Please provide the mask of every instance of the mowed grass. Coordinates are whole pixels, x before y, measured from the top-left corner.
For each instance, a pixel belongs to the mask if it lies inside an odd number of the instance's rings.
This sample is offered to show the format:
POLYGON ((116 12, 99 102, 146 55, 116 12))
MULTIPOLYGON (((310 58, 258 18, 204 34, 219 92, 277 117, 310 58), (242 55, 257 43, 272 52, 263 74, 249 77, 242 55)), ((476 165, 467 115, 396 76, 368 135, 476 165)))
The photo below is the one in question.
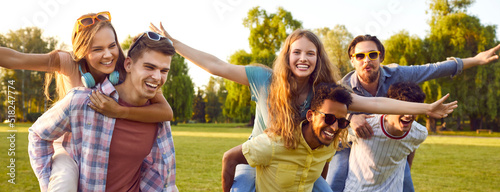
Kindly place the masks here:
MULTIPOLYGON (((416 191, 500 191, 500 138, 468 137, 459 137, 429 136, 427 140, 421 145, 417 152, 412 169, 413 180, 416 191)), ((221 160, 223 153, 229 149, 246 141, 251 132, 251 128, 246 128, 241 124, 180 124, 172 127, 176 152, 177 166, 177 184, 180 191, 221 191, 220 177, 221 169, 221 160)), ((16 124, 17 129, 15 147, 16 155, 12 158, 16 159, 16 184, 8 183, 9 175, 7 175, 10 158, 8 154, 10 142, 7 138, 11 133, 5 124, 0 124, 0 191, 7 191, 12 192, 39 191, 38 182, 30 166, 27 150, 27 129, 31 124, 16 124)))

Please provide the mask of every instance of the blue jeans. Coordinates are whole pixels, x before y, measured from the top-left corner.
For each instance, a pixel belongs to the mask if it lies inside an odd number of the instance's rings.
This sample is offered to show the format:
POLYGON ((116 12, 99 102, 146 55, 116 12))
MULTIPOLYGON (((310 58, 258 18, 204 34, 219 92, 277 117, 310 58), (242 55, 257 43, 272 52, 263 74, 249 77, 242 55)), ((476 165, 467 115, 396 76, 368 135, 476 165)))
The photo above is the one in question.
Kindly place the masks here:
POLYGON ((351 148, 346 148, 344 149, 336 152, 334 156, 330 162, 329 167, 328 174, 326 180, 327 182, 330 186, 332 191, 335 192, 341 192, 344 190, 345 184, 346 178, 347 180, 349 161, 350 152, 351 148))
MULTIPOLYGON (((231 192, 255 192, 255 179, 256 173, 254 168, 246 164, 239 164, 236 168, 234 181, 231 190, 231 192)), ((330 186, 328 184, 323 177, 320 176, 314 183, 313 192, 331 192, 330 186)))
MULTIPOLYGON (((327 176, 326 181, 330 186, 333 192, 342 192, 345 186, 345 182, 347 178, 350 152, 351 150, 349 147, 344 149, 336 152, 329 165, 328 175, 327 176)), ((408 162, 406 164, 404 174, 403 188, 403 192, 415 192, 411 176, 410 168, 408 162)))

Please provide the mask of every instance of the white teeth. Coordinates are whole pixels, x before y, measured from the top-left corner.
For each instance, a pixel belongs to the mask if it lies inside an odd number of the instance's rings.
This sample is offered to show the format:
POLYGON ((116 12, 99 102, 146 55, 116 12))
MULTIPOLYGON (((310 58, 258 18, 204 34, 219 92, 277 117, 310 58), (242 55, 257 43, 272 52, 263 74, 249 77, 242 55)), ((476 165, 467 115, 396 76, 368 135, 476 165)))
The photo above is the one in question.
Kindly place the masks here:
POLYGON ((310 67, 308 65, 300 64, 299 64, 295 66, 299 69, 307 69, 310 67))
POLYGON ((154 84, 146 82, 146 86, 147 85, 151 87, 155 88, 159 85, 155 84, 154 84))
POLYGON ((329 132, 325 130, 326 131, 323 131, 327 136, 332 137, 333 137, 334 134, 329 132))
POLYGON ((113 60, 112 60, 108 62, 101 62, 102 64, 107 65, 111 64, 113 60))

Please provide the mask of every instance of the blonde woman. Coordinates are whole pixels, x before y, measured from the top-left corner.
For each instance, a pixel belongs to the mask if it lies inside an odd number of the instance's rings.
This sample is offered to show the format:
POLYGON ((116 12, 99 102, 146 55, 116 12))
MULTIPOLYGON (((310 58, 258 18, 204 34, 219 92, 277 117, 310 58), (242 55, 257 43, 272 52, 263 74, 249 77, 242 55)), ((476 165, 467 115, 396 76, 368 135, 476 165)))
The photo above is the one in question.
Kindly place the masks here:
MULTIPOLYGON (((109 12, 94 13, 86 14, 77 19, 73 29, 72 38, 73 51, 71 53, 62 51, 54 51, 48 54, 27 54, 18 52, 11 49, 0 47, 0 66, 11 69, 20 69, 51 72, 56 73, 56 85, 57 99, 61 99, 72 88, 86 85, 92 87, 90 82, 89 75, 94 80, 94 85, 103 81, 112 73, 116 71, 112 77, 115 78, 115 83, 119 83, 117 77, 116 72, 123 74, 124 69, 123 64, 125 58, 118 41, 115 30, 111 23, 111 16, 109 12), (82 74, 84 74, 86 82, 82 82, 82 74)), ((155 104, 144 107, 124 107, 117 104, 114 100, 103 97, 100 93, 95 93, 90 97, 93 103, 92 108, 97 111, 112 118, 121 118, 143 122, 157 122, 168 121, 172 119, 173 113, 168 103, 161 93, 157 93, 155 97, 150 101, 155 104), (104 107, 105 105, 115 107, 104 107)), ((67 134, 55 142, 55 153, 52 161, 51 182, 49 185, 49 191, 56 190, 76 191, 78 179, 78 170, 76 164, 62 146, 61 143, 63 139, 71 139, 67 134)), ((48 86, 52 78, 47 78, 45 94, 48 98, 48 86)), ((119 75, 119 79, 123 79, 124 75, 119 75)))
MULTIPOLYGON (((154 31, 160 33, 172 40, 177 52, 192 62, 210 73, 250 87, 252 98, 256 103, 255 123, 251 137, 261 134, 268 127, 272 128, 268 131, 280 136, 289 149, 294 149, 297 145, 300 133, 299 124, 309 110, 314 86, 320 83, 336 83, 340 79, 338 68, 329 61, 324 48, 318 37, 312 32, 300 29, 296 30, 287 37, 275 62, 272 70, 266 67, 250 65, 245 66, 229 64, 209 54, 190 47, 169 35, 160 23, 160 29, 153 25, 149 27, 154 31)), ((427 114, 437 118, 445 117, 457 107, 457 102, 442 104, 448 95, 431 104, 424 104, 404 102, 385 98, 369 98, 352 94, 353 103, 349 106, 349 110, 376 113, 403 114, 407 113, 416 114, 427 114)), ((232 188, 244 191, 255 191, 254 183, 255 179, 255 170, 246 165, 237 167, 235 179, 232 188)), ((330 191, 328 184, 321 177, 315 184, 313 191, 330 191)), ((234 172, 234 170, 222 170, 225 171, 234 172)))

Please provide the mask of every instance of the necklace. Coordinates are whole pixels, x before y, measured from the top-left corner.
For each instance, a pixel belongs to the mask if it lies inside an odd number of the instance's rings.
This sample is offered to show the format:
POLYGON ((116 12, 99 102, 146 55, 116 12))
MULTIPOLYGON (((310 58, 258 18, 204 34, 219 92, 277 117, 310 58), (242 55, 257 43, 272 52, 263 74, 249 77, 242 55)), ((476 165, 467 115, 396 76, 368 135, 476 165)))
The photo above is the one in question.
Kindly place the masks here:
POLYGON ((300 113, 303 113, 305 110, 307 103, 307 99, 305 100, 304 101, 300 106, 300 113))

